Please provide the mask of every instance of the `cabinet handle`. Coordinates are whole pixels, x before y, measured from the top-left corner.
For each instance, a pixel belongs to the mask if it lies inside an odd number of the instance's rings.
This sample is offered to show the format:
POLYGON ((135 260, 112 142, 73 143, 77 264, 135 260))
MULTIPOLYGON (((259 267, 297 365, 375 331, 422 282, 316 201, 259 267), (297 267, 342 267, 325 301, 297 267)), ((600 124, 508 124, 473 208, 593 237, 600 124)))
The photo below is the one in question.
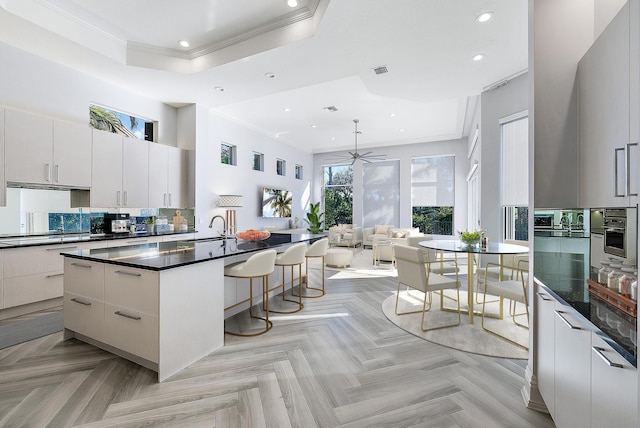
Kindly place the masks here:
POLYGON ((52 278, 62 276, 65 274, 63 273, 60 273, 56 274, 51 274, 46 276, 46 278, 52 278))
POLYGON ((170 193, 168 194, 169 200, 169 207, 171 207, 172 203, 172 194, 170 193))
POLYGON ((78 303, 85 306, 91 306, 92 304, 93 303, 87 302, 85 302, 80 300, 76 298, 71 298, 70 300, 73 302, 78 303))
POLYGON ((573 325, 562 315, 563 313, 563 312, 556 310, 554 310, 555 313, 569 328, 574 329, 578 329, 578 330, 582 329, 581 327, 573 325))
POLYGON ((139 316, 135 316, 124 313, 120 311, 117 311, 113 313, 115 314, 129 319, 136 320, 141 320, 141 317, 139 316))
MULTIPOLYGON (((619 192, 618 179, 618 163, 619 165, 618 158, 618 153, 621 152, 626 152, 625 148, 615 148, 614 151, 614 197, 624 197, 625 195, 624 193, 620 194, 619 192)), ((625 157, 626 159, 626 154, 625 157)))
POLYGON ((83 268, 87 268, 91 269, 92 267, 91 265, 87 265, 79 263, 73 262, 72 261, 71 265, 83 268))
POLYGON ((127 206, 128 204, 128 191, 125 190, 123 193, 124 193, 124 206, 127 206))
POLYGON ((603 352, 606 349, 600 347, 592 346, 592 350, 605 362, 608 366, 618 368, 623 368, 623 365, 618 363, 613 362, 606 357, 603 352))
POLYGON ((164 193, 164 202, 163 202, 165 207, 167 207, 168 206, 167 201, 167 193, 164 193))
POLYGON ((127 275, 131 276, 140 277, 143 275, 139 273, 133 273, 125 271, 123 271, 117 270, 119 271, 115 271, 115 273, 120 274, 127 275))
POLYGON ((117 191, 117 205, 119 206, 121 205, 120 201, 121 191, 117 191))
POLYGON ((544 301, 552 301, 552 299, 547 296, 547 295, 543 293, 537 292, 537 295, 544 301))
POLYGON ((60 167, 57 163, 55 166, 55 177, 56 182, 60 182, 60 167))
POLYGON ((636 143, 627 143, 625 152, 626 160, 626 196, 638 196, 638 193, 631 193, 631 176, 632 160, 630 155, 631 147, 639 145, 636 143))
POLYGON ((48 163, 47 162, 45 169, 45 180, 48 182, 52 181, 51 180, 51 165, 48 163))
POLYGON ((68 246, 64 247, 48 248, 47 247, 46 251, 54 251, 70 249, 76 249, 79 247, 77 246, 68 246))

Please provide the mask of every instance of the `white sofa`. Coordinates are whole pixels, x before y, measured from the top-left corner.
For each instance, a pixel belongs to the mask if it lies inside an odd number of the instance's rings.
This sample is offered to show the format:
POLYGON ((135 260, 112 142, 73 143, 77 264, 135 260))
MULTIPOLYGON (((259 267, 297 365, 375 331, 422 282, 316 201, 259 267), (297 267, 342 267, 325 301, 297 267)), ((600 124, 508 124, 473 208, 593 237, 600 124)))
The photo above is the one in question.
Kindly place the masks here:
MULTIPOLYGON (((363 246, 370 245, 375 251, 374 257, 375 261, 386 261, 393 262, 393 245, 407 245, 412 246, 411 241, 415 241, 417 247, 417 241, 427 239, 424 234, 420 232, 418 228, 388 228, 387 234, 377 233, 371 233, 377 230, 375 228, 366 228, 363 230, 363 246), (371 243, 367 244, 367 240, 364 236, 368 229, 368 238, 371 243)), ((377 231, 380 232, 385 229, 379 229, 377 231)))
POLYGON ((337 246, 356 247, 362 244, 363 240, 361 228, 353 225, 345 224, 329 227, 328 239, 331 246, 337 246))
MULTIPOLYGON (((364 249, 366 246, 373 248, 374 238, 383 239, 392 239, 405 238, 411 236, 424 236, 419 230, 418 228, 397 228, 391 225, 375 225, 377 226, 364 228, 362 230, 362 244, 364 249)), ((400 241, 396 241, 399 243, 407 244, 400 241)))

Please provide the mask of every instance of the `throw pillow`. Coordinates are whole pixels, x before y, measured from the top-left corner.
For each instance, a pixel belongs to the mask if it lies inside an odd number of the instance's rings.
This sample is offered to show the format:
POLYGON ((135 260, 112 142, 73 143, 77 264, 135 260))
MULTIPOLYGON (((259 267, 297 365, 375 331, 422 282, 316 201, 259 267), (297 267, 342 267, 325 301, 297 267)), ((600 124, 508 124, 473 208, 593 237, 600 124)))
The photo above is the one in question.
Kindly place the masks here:
POLYGON ((374 234, 380 234, 385 235, 388 233, 389 227, 388 225, 376 225, 374 229, 374 234))
POLYGON ((392 237, 395 238, 404 238, 406 237, 406 233, 403 231, 395 231, 392 237))

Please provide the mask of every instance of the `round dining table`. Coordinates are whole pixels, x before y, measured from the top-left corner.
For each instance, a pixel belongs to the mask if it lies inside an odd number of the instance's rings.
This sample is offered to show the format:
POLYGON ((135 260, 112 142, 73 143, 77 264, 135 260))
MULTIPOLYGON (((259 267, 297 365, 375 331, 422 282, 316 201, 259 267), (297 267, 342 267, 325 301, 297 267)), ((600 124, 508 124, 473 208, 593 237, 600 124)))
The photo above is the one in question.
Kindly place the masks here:
POLYGON ((498 255, 500 259, 500 265, 503 266, 503 256, 510 254, 521 254, 529 252, 529 248, 524 246, 497 242, 490 242, 486 248, 478 244, 474 245, 468 245, 459 240, 429 240, 419 242, 420 246, 438 251, 458 253, 468 253, 468 272, 467 277, 468 312, 470 325, 474 323, 474 254, 485 255, 498 255))

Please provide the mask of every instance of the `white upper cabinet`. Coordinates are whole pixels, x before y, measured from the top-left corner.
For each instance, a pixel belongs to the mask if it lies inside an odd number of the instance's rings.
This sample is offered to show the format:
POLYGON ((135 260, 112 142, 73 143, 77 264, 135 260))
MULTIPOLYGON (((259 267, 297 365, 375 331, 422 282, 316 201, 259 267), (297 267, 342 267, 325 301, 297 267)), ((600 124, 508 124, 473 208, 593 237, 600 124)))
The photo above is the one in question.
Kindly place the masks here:
POLYGON ((151 207, 182 208, 189 206, 187 173, 188 169, 187 164, 187 152, 178 148, 164 145, 151 143, 149 146, 149 203, 151 207))
POLYGON ((132 138, 124 138, 120 135, 98 130, 93 130, 92 171, 92 183, 90 201, 91 207, 134 207, 141 208, 149 206, 148 193, 148 181, 149 177, 148 160, 148 142, 132 138))
POLYGON ((7 182, 44 184, 51 184, 52 175, 53 135, 53 119, 8 109, 5 112, 5 178, 7 182))
POLYGON ((89 188, 91 184, 91 134, 88 126, 54 120, 49 118, 7 109, 5 113, 5 178, 7 182, 61 186, 80 188, 89 188))
POLYGON ((53 183, 78 188, 89 188, 91 185, 91 128, 87 125, 83 125, 67 122, 54 120, 53 137, 53 156, 52 179, 53 183))
POLYGON ((138 207, 140 208, 149 207, 148 191, 149 185, 149 176, 148 155, 149 143, 148 141, 127 137, 123 137, 123 165, 122 169, 123 197, 122 202, 124 207, 138 207))
POLYGON ((632 141, 631 128, 637 119, 631 117, 631 99, 640 95, 629 91, 632 86, 630 48, 636 44, 630 44, 630 21, 629 6, 627 3, 594 43, 578 64, 579 161, 580 177, 580 191, 579 204, 584 207, 630 206, 637 203, 638 183, 638 141, 632 141))

